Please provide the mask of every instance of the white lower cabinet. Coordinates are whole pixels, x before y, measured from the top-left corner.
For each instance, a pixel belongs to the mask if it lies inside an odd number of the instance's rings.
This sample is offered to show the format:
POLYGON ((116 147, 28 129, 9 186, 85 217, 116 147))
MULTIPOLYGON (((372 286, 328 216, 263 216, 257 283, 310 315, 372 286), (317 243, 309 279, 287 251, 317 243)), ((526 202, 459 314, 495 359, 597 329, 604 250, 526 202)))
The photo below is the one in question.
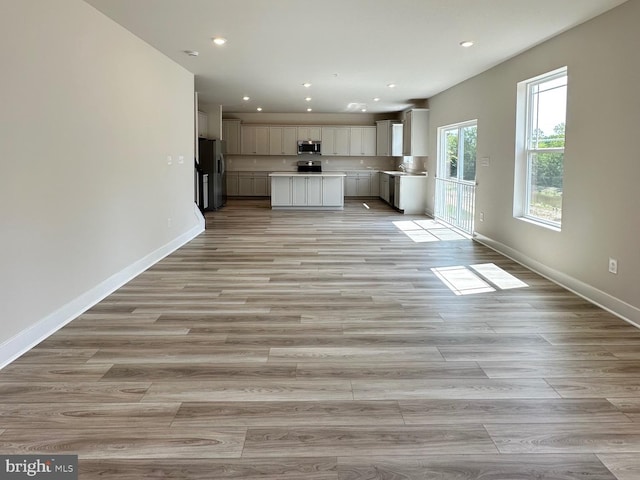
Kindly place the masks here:
POLYGON ((238 172, 226 172, 226 178, 227 196, 238 196, 238 178, 239 180, 238 172))
POLYGON ((272 206, 289 206, 293 205, 293 196, 292 177, 279 176, 271 177, 271 202, 272 206))
POLYGON ((379 192, 380 198, 384 200, 385 202, 390 203, 390 192, 389 185, 390 181, 393 181, 393 177, 385 173, 379 173, 379 192))
POLYGON ((270 185, 268 177, 266 173, 254 176, 253 196, 269 196, 270 190, 270 185))
POLYGON ((378 172, 374 171, 355 172, 351 171, 346 173, 345 182, 345 196, 350 197, 379 197, 378 172))
POLYGON ((344 177, 323 177, 322 190, 322 203, 324 206, 343 207, 344 203, 344 177))
POLYGON ((345 196, 349 197, 354 196, 356 195, 357 183, 357 176, 353 175, 347 174, 344 181, 345 182, 344 187, 345 185, 345 196))
POLYGON ((427 177, 420 175, 392 175, 380 173, 379 191, 380 198, 401 212, 407 214, 421 214, 425 213, 426 205, 426 197, 427 177), (390 194, 393 190, 393 196, 390 194))
POLYGON ((426 209, 426 201, 427 177, 420 175, 400 176, 397 183, 398 187, 396 188, 397 208, 407 214, 424 214, 426 209))
POLYGON ((320 209, 325 208, 343 208, 344 202, 343 177, 339 176, 271 175, 271 205, 276 208, 280 207, 320 209))
POLYGON ((318 177, 293 177, 293 205, 322 206, 322 178, 318 177))
POLYGON ((227 172, 227 196, 258 196, 265 197, 270 195, 270 184, 268 174, 268 172, 227 172))
POLYGON ((297 177, 291 179, 292 199, 292 205, 307 205, 307 189, 306 187, 308 179, 305 177, 297 177))
POLYGON ((375 171, 377 172, 371 172, 370 181, 370 189, 369 196, 374 197, 378 197, 379 195, 379 172, 375 171))
POLYGON ((249 175, 243 174, 238 175, 238 194, 241 196, 253 196, 253 188, 254 184, 253 177, 249 175))

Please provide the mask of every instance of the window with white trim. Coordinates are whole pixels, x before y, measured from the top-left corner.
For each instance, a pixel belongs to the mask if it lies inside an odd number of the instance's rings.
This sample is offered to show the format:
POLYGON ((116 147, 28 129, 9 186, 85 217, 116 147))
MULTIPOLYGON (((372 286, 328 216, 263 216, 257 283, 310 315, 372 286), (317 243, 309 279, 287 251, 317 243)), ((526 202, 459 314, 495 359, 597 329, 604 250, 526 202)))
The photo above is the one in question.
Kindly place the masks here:
POLYGON ((554 71, 525 81, 518 84, 518 133, 516 159, 516 181, 514 211, 515 216, 560 229, 562 218, 562 206, 567 92, 568 75, 566 67, 554 71))

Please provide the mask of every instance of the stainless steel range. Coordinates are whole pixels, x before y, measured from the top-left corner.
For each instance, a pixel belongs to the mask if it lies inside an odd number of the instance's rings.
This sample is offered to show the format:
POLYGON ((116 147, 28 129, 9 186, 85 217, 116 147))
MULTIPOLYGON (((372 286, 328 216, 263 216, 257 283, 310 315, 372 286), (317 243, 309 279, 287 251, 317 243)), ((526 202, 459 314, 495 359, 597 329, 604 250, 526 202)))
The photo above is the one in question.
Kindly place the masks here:
POLYGON ((317 172, 322 172, 321 164, 321 160, 301 160, 297 162, 297 171, 301 173, 312 172, 319 173, 317 172))

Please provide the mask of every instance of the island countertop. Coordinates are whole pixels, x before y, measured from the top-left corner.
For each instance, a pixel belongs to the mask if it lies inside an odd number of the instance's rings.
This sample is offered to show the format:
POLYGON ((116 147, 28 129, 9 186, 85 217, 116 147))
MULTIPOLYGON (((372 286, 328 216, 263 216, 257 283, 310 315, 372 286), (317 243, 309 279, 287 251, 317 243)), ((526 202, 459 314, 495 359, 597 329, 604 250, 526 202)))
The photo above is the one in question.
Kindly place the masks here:
POLYGON ((305 177, 309 176, 332 177, 344 177, 347 175, 343 172, 333 171, 327 172, 273 172, 268 175, 271 177, 305 177))

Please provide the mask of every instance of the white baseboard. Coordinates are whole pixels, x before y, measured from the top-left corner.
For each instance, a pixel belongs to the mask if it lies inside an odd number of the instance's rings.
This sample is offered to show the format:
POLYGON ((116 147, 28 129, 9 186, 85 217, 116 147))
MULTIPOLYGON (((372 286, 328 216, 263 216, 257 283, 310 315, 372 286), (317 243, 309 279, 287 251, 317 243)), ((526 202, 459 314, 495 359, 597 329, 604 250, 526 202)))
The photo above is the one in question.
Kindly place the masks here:
POLYGON ((197 225, 165 245, 147 255, 99 284, 8 340, 0 346, 0 369, 12 362, 30 349, 99 302, 135 277, 197 236, 204 231, 204 218, 196 207, 197 214, 200 218, 197 225))
POLYGON ((549 267, 533 259, 510 247, 492 239, 475 233, 474 240, 498 252, 568 290, 639 328, 640 328, 640 309, 577 279, 549 267))

